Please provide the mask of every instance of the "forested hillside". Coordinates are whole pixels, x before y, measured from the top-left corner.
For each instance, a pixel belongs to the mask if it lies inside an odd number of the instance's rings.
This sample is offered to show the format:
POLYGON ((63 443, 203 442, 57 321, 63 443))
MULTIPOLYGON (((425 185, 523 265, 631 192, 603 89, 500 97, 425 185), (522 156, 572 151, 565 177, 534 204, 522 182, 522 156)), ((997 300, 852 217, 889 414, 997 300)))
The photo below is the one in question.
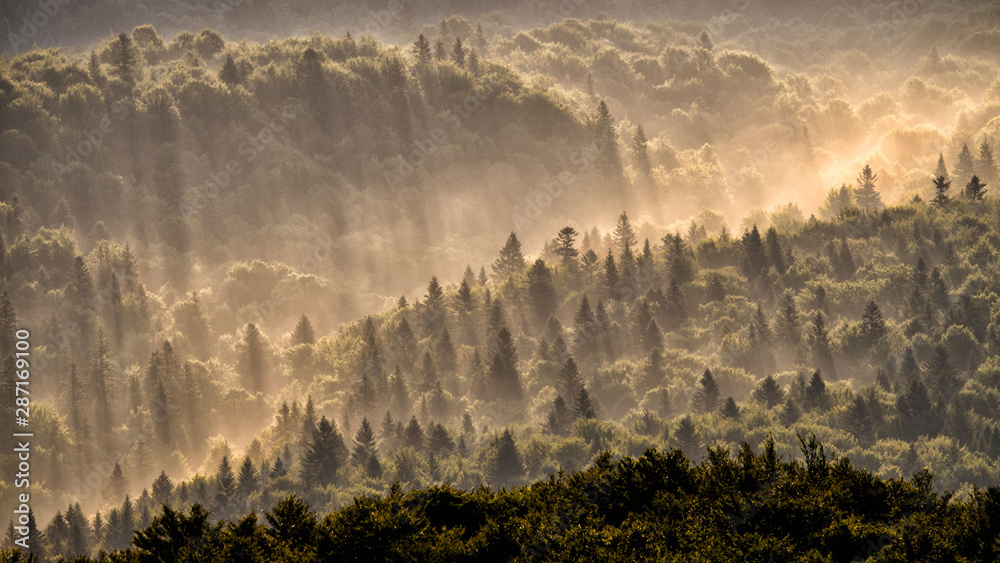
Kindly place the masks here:
MULTIPOLYGON (((301 33, 311 12, 288 2, 288 31, 229 21, 219 29, 247 29, 247 40, 206 27, 165 37, 150 23, 106 36, 88 29, 107 2, 71 7, 88 47, 13 49, 0 60, 0 397, 15 396, 15 330, 31 332, 32 538, 44 561, 137 548, 111 557, 143 559, 173 537, 200 537, 185 556, 300 560, 359 547, 456 559, 497 552, 512 558, 631 560, 663 552, 679 560, 799 557, 811 561, 995 558, 1000 456, 1000 202, 997 198, 1000 79, 995 6, 954 2, 895 19, 896 4, 810 8, 778 18, 746 7, 727 12, 671 5, 663 18, 638 1, 616 19, 586 9, 550 19, 518 6, 503 12, 423 6, 378 35, 301 33)), ((16 454, 6 445, 0 454, 0 520, 16 508, 16 454)), ((15 420, 14 402, 3 402, 0 417, 15 420)))

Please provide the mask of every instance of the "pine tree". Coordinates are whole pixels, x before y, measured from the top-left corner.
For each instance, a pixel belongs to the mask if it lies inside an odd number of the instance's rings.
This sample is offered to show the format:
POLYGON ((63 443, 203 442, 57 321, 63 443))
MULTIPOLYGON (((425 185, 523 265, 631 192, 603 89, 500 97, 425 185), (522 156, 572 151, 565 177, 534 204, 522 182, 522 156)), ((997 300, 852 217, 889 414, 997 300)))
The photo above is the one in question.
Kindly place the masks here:
POLYGON ((939 153, 939 158, 935 172, 935 177, 942 176, 948 179, 949 175, 943 156, 943 153, 939 153))
POLYGON ((307 487, 324 487, 333 483, 339 470, 344 463, 346 456, 346 449, 342 437, 334 425, 323 415, 313 434, 307 450, 302 460, 302 479, 307 487))
POLYGON ((127 33, 121 33, 111 46, 113 66, 118 77, 127 83, 133 84, 139 79, 139 56, 131 38, 127 33))
POLYGON ((434 56, 435 60, 439 61, 443 61, 446 57, 446 49, 444 44, 442 40, 437 40, 434 45, 434 56))
POLYGON ((513 434, 509 428, 505 428, 500 436, 495 436, 490 446, 490 455, 486 470, 487 479, 495 487, 509 486, 524 473, 524 466, 522 458, 517 449, 513 434))
POLYGON ((411 52, 416 58, 419 63, 423 64, 429 62, 432 55, 430 42, 421 32, 411 48, 411 52))
POLYGON ((104 493, 105 498, 105 502, 117 503, 127 494, 129 485, 119 461, 116 462, 104 493))
POLYGON ((940 415, 931 400, 926 388, 918 376, 910 376, 909 381, 906 388, 897 400, 897 409, 899 413, 899 429, 900 437, 906 440, 915 440, 922 436, 935 437, 939 431, 941 426, 940 415))
POLYGON ((809 383, 804 390, 804 400, 807 406, 812 409, 819 408, 825 406, 826 396, 826 386, 820 370, 815 370, 809 383))
POLYGON ((467 52, 460 38, 456 38, 455 42, 452 49, 451 56, 453 62, 460 67, 464 67, 466 63, 467 52))
POLYGON ((988 184, 994 182, 997 177, 997 166, 994 157, 992 148, 989 142, 988 138, 984 138, 980 146, 979 153, 979 157, 975 164, 976 171, 983 181, 988 184))
POLYGON ((541 258, 538 258, 527 272, 528 288, 528 295, 537 321, 540 325, 549 319, 556 311, 558 296, 553 284, 552 273, 541 258))
POLYGON ((691 416, 687 415, 680 420, 677 427, 672 436, 669 436, 669 442, 672 447, 679 449, 690 459, 697 461, 705 457, 702 451, 704 447, 691 416))
POLYGON ((822 311, 818 311, 813 318, 809 333, 809 342, 813 360, 818 369, 823 371, 831 377, 835 377, 835 373, 832 353, 829 340, 829 335, 825 326, 825 321, 822 311))
POLYGON ((783 253, 781 247, 777 231, 772 225, 766 232, 764 241, 768 260, 772 264, 779 274, 783 275, 787 270, 787 264, 783 253))
POLYGON ((751 230, 744 233, 741 241, 742 251, 741 269, 748 280, 752 281, 757 280, 762 272, 768 267, 767 258, 762 238, 755 223, 751 230))
POLYGON ((965 196, 969 199, 975 201, 982 201, 987 190, 985 190, 986 184, 982 183, 978 175, 973 175, 965 188, 965 196))
POLYGON ((548 415, 546 427, 547 431, 552 434, 563 436, 567 433, 571 415, 565 401, 561 395, 556 397, 550 410, 548 415))
POLYGON ((376 454, 375 443, 375 432, 365 416, 354 438, 354 450, 351 457, 352 462, 357 466, 364 468, 372 456, 376 454))
POLYGON ((583 419, 596 418, 596 416, 590 395, 585 386, 581 386, 574 403, 573 412, 573 419, 583 419))
POLYGON ((251 322, 245 325, 243 336, 237 347, 237 371, 241 376, 247 389, 252 393, 263 391, 265 385, 267 369, 266 360, 266 341, 256 323, 251 322))
POLYGON ((880 194, 875 189, 875 184, 878 177, 867 163, 857 178, 857 182, 858 186, 855 190, 855 199, 858 206, 867 209, 878 209, 883 206, 880 194))
POLYGON ((560 258, 562 265, 569 265, 574 262, 578 255, 578 252, 574 245, 578 232, 572 227, 568 226, 563 228, 558 232, 556 240, 556 253, 560 258))
POLYGON ((488 376, 493 397, 500 400, 519 401, 523 395, 523 391, 520 375, 517 368, 518 358, 512 335, 505 326, 498 331, 496 347, 491 351, 489 363, 490 367, 488 376))
POLYGON ((404 443, 408 446, 420 451, 424 445, 424 432, 416 417, 417 416, 412 416, 407 426, 405 427, 403 435, 404 443))
POLYGON ((944 344, 938 344, 934 349, 934 353, 925 367, 926 379, 937 397, 940 406, 948 403, 961 386, 960 382, 957 378, 949 357, 948 351, 944 344))
POLYGON ((699 381, 699 387, 692 398, 692 407, 699 412, 704 413, 708 413, 718 409, 721 395, 720 390, 710 370, 706 369, 699 381))
POLYGON ((161 473, 153 483, 152 486, 152 496, 157 505, 165 505, 169 506, 172 500, 173 486, 172 482, 165 472, 166 471, 161 471, 161 473))
POLYGON ((725 401, 723 406, 720 410, 720 412, 724 417, 732 419, 738 418, 740 414, 740 410, 733 397, 727 397, 726 401, 725 401))
POLYGON ((765 405, 767 409, 772 409, 782 404, 785 394, 772 375, 768 375, 753 391, 753 398, 757 401, 765 405))
POLYGON ((867 403, 863 396, 857 395, 852 401, 843 415, 844 419, 843 427, 849 432, 859 441, 866 444, 873 437, 874 429, 874 421, 867 403))
POLYGON ((637 243, 637 237, 629 219, 625 211, 623 211, 619 218, 615 229, 613 235, 614 246, 618 251, 620 258, 624 259, 624 257, 632 255, 632 249, 637 243))
POLYGON ((234 497, 236 490, 236 478, 228 459, 228 456, 223 456, 217 470, 215 482, 217 490, 217 494, 216 498, 219 503, 224 506, 234 497))
POLYGON ((241 74, 232 55, 227 55, 218 75, 219 79, 228 86, 235 86, 241 82, 241 74))
POLYGON ((931 203, 938 207, 943 207, 949 203, 950 197, 947 192, 950 188, 951 182, 947 181, 945 177, 939 176, 934 179, 935 195, 931 203))
POLYGON ((293 332, 291 340, 291 345, 294 346, 306 344, 307 345, 311 345, 315 343, 315 334, 311 322, 304 313, 300 318, 300 319, 293 332))
POLYGON ((862 337, 868 346, 872 346, 887 335, 887 333, 881 311, 878 306, 874 301, 869 301, 862 317, 861 332, 862 337))
POLYGON ((593 124, 595 140, 597 144, 601 149, 605 168, 608 173, 616 173, 620 171, 621 167, 617 146, 617 138, 614 129, 614 122, 609 109, 605 101, 601 100, 598 105, 596 112, 593 118, 593 124))
POLYGON ((239 498, 245 499, 255 492, 256 492, 260 484, 260 476, 250 457, 246 456, 241 466, 240 472, 237 480, 236 493, 239 498))
POLYGON ((521 251, 521 245, 514 232, 511 232, 498 258, 493 264, 493 269, 494 279, 499 282, 504 280, 512 275, 520 273, 525 269, 527 265, 524 256, 521 251))
POLYGON ((967 143, 963 143, 963 146, 958 156, 958 163, 954 169, 954 178, 960 182, 968 181, 976 172, 975 160, 971 151, 967 143))
POLYGON ((648 141, 644 131, 640 123, 637 127, 632 140, 632 150, 638 172, 644 176, 649 176, 651 169, 650 160, 648 154, 648 141))

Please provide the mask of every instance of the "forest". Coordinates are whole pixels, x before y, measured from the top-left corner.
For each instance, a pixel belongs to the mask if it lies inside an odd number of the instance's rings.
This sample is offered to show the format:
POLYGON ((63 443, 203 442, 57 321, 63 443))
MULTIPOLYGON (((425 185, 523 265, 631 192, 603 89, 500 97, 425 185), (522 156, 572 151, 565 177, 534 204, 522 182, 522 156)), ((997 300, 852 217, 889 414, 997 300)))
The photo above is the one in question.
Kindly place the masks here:
POLYGON ((988 2, 783 3, 603 2, 390 2, 386 8, 300 2, 136 2, 123 11, 107 0, 55 3, 48 13, 41 4, 11 2, 2 14, 14 34, 23 19, 39 28, 29 45, 13 44, 0 55, 0 412, 6 438, 0 454, 0 561, 325 560, 333 554, 363 560, 567 560, 994 561, 1000 548, 1000 200, 994 197, 1000 170, 1000 7, 988 2), (30 333, 31 554, 18 547, 15 428, 21 335, 30 333))

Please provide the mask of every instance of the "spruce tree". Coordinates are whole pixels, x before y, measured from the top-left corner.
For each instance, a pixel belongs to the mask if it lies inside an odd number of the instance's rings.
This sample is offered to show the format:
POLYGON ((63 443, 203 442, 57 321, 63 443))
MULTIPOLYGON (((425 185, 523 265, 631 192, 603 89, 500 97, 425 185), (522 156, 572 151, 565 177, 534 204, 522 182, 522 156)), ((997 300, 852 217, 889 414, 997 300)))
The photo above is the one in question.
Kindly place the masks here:
POLYGON ((825 325, 825 320, 822 311, 818 311, 813 318, 809 333, 809 343, 813 361, 816 367, 835 379, 835 374, 833 358, 829 340, 829 335, 825 325))
POLYGON ((552 274, 542 258, 538 258, 527 271, 528 291, 528 296, 537 321, 539 325, 543 324, 555 313, 558 302, 558 296, 553 284, 552 274))
POLYGON ((719 406, 721 393, 717 383, 715 381, 713 375, 709 369, 706 369, 699 381, 699 387, 692 398, 692 407, 699 412, 704 413, 708 413, 716 410, 719 406))
POLYGON ((578 234, 573 227, 568 226, 563 228, 558 232, 556 240, 556 254, 560 257, 561 263, 565 266, 575 262, 578 255, 578 251, 575 247, 575 240, 578 234))
POLYGON ((494 278, 497 282, 502 281, 512 275, 520 273, 525 269, 527 265, 524 256, 521 251, 521 245, 514 232, 511 232, 504 246, 501 250, 498 259, 492 264, 494 278))
POLYGON ((887 335, 885 324, 880 310, 877 304, 873 301, 869 301, 862 317, 861 330, 862 337, 868 346, 872 346, 887 335))
POLYGON ((876 191, 875 186, 878 177, 867 163, 857 178, 857 182, 858 186, 855 190, 855 199, 858 206, 867 209, 878 209, 883 206, 880 194, 876 191))
POLYGON ((951 182, 947 181, 945 177, 939 176, 934 179, 935 196, 932 200, 932 204, 939 208, 943 207, 949 203, 950 199, 948 192, 950 188, 951 182))
POLYGON ((430 61, 432 55, 430 42, 421 32, 411 48, 411 52, 416 58, 418 62, 422 64, 430 61))
POLYGON ((491 352, 488 377, 493 395, 496 399, 518 401, 523 398, 523 390, 520 375, 517 368, 518 358, 512 335, 505 326, 498 333, 496 346, 491 352))
POLYGON ((765 379, 760 382, 753 392, 753 398, 757 401, 766 406, 767 409, 772 409, 782 404, 784 400, 785 394, 772 375, 768 375, 765 379))
POLYGON ((981 177, 984 182, 988 184, 994 182, 997 177, 997 165, 994 158, 993 150, 988 138, 984 138, 980 145, 979 156, 975 164, 976 171, 977 175, 981 177))
POLYGON ((342 437, 333 424, 323 416, 313 433, 312 437, 302 461, 302 480, 307 487, 324 487, 333 483, 336 478, 337 471, 342 467, 346 458, 346 449, 342 437))
POLYGON ((982 201, 987 190, 985 189, 986 184, 982 183, 978 175, 973 175, 965 188, 965 196, 969 199, 975 201, 982 201))
POLYGON ((953 171, 955 179, 960 182, 967 182, 976 172, 975 159, 967 143, 963 143, 962 148, 958 156, 958 162, 953 171))
POLYGON ((509 486, 524 473, 523 459, 517 449, 513 434, 509 428, 505 428, 501 435, 494 437, 490 447, 489 459, 486 470, 487 479, 495 487, 509 486))
POLYGON ((237 371, 241 376, 247 389, 252 393, 263 391, 265 386, 267 369, 266 360, 266 340, 256 323, 251 322, 245 325, 242 338, 237 347, 237 371))
POLYGON ((648 141, 644 131, 640 123, 637 127, 633 137, 631 147, 638 172, 644 176, 648 176, 651 170, 651 166, 648 151, 648 141))

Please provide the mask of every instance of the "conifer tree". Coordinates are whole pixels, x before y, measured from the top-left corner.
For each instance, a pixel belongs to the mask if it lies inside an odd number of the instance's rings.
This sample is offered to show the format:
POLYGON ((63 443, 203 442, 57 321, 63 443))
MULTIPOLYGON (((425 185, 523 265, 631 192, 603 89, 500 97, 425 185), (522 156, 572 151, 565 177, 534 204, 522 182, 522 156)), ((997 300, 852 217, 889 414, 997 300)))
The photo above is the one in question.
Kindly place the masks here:
POLYGON ((809 333, 809 342, 813 360, 816 367, 826 373, 831 377, 835 377, 834 365, 832 353, 830 346, 829 335, 825 325, 825 319, 822 311, 818 311, 813 318, 809 333))
POLYGON ((699 381, 699 387, 692 398, 692 407, 699 412, 704 413, 708 413, 716 410, 719 406, 721 394, 718 385, 715 381, 713 375, 709 369, 706 369, 699 381))
POLYGON ((464 67, 466 63, 467 52, 460 38, 456 38, 455 42, 452 49, 451 56, 453 62, 460 67, 464 67))
POLYGON ((498 487, 510 485, 524 473, 523 459, 517 449, 513 434, 508 427, 499 436, 495 436, 490 446, 489 461, 486 470, 487 478, 493 486, 498 487))
POLYGON ((430 42, 421 32, 411 48, 411 52, 416 58, 418 62, 422 64, 430 61, 432 55, 430 42))
POLYGON ((304 313, 300 318, 292 334, 291 342, 292 346, 305 344, 310 345, 315 343, 315 334, 311 322, 304 313))
POLYGON ((511 232, 498 258, 493 264, 493 269, 494 279, 499 282, 514 274, 524 271, 527 265, 524 256, 521 251, 521 245, 514 232, 511 232))
POLYGON ((648 141, 644 131, 640 123, 637 127, 633 137, 631 146, 637 169, 640 174, 644 176, 649 176, 651 169, 650 160, 648 154, 648 141))
POLYGON ((967 182, 976 172, 975 159, 967 143, 963 143, 962 148, 958 156, 958 162, 954 169, 954 176, 957 181, 962 182, 967 182))
POLYGON ((978 175, 973 175, 965 188, 965 196, 969 199, 975 201, 982 201, 987 190, 985 189, 986 184, 982 183, 978 175))
POLYGON ((934 179, 935 196, 932 201, 935 206, 941 208, 948 204, 950 200, 950 196, 948 195, 948 191, 950 188, 951 182, 947 181, 945 177, 939 176, 934 179))
POLYGON ((228 86, 235 86, 241 82, 241 76, 234 59, 231 55, 227 55, 218 75, 219 79, 228 86))
POLYGON ((573 227, 568 226, 563 228, 558 232, 556 240, 557 245, 556 249, 556 253, 560 258, 562 265, 568 265, 574 262, 578 255, 578 251, 575 247, 575 240, 578 234, 573 227))
POLYGON ((245 325, 242 338, 237 347, 237 371, 242 377, 245 385, 250 392, 256 392, 263 391, 265 386, 267 365, 266 364, 266 341, 256 323, 250 322, 245 325))
POLYGON ((241 466, 239 475, 237 480, 236 493, 239 498, 245 499, 258 490, 260 483, 260 476, 250 457, 246 456, 241 466))
POLYGON ((493 397, 500 400, 510 400, 517 401, 521 399, 523 395, 521 379, 517 366, 518 358, 512 335, 505 326, 498 331, 496 347, 491 351, 488 377, 493 397))
POLYGON ((558 296, 553 284, 552 273, 540 257, 533 264, 527 272, 528 288, 528 295, 537 321, 540 325, 549 319, 556 311, 558 296))
POLYGON ((753 398, 767 407, 765 408, 772 409, 781 405, 784 400, 785 394, 772 375, 768 375, 753 391, 753 398))
POLYGON ((862 317, 861 332, 862 337, 868 346, 873 345, 887 335, 887 333, 882 314, 877 304, 873 301, 869 301, 862 317))
POLYGON ((979 156, 975 164, 976 174, 981 177, 984 182, 988 184, 994 182, 997 177, 997 165, 994 158, 993 150, 988 138, 984 138, 980 145, 979 156))
POLYGON ((637 237, 629 219, 625 211, 623 211, 618 220, 613 236, 614 245, 618 252, 620 258, 632 255, 632 249, 637 243, 637 237))
POLYGON ((302 479, 307 487, 328 486, 334 482, 337 472, 342 466, 346 458, 346 449, 342 437, 333 424, 324 415, 313 433, 312 437, 302 461, 302 479))
POLYGON ((878 209, 883 206, 880 194, 876 191, 875 186, 878 177, 867 163, 857 178, 857 182, 858 186, 855 190, 855 199, 858 206, 867 209, 878 209))

